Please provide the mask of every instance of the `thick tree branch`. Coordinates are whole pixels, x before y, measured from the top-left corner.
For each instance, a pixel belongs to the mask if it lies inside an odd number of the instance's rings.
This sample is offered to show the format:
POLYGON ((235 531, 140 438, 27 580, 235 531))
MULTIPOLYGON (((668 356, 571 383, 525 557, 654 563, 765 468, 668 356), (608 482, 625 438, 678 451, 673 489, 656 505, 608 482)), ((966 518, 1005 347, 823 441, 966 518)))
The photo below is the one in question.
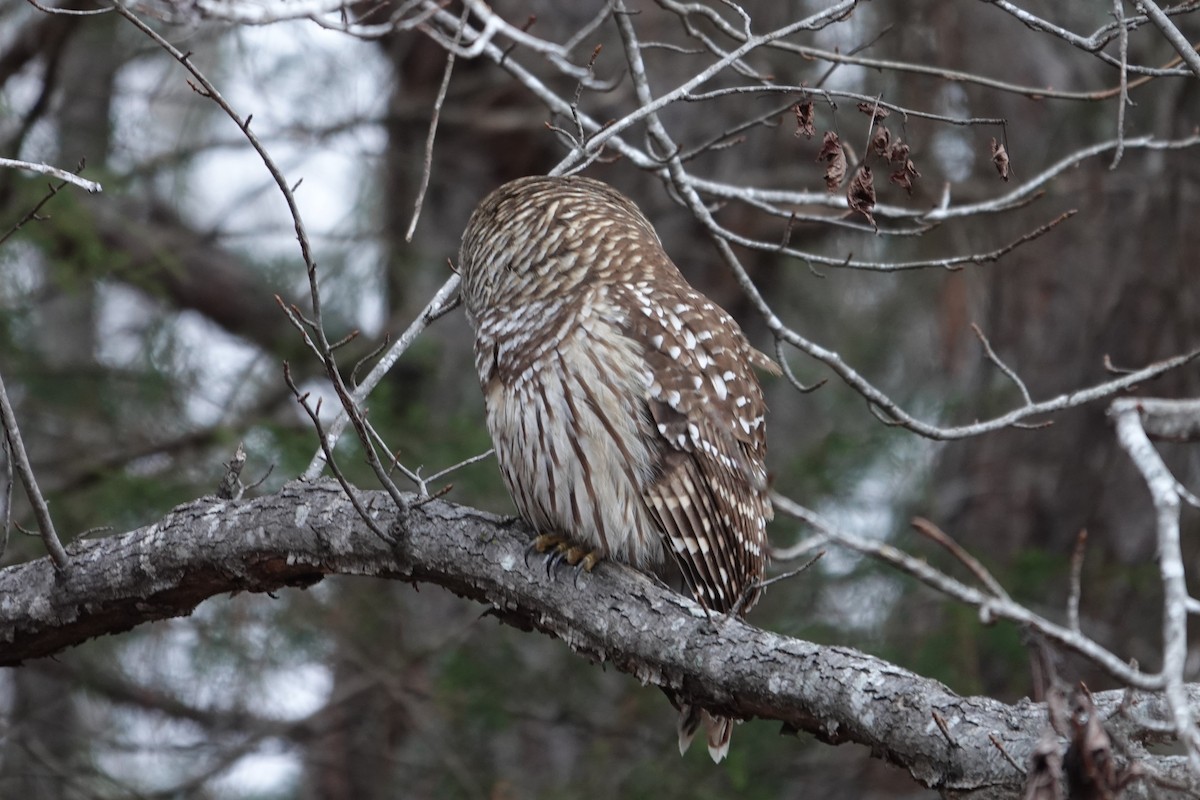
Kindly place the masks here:
MULTIPOLYGON (((1010 706, 985 697, 959 697, 943 685, 849 648, 819 646, 757 629, 738 620, 709 618, 692 602, 630 570, 607 563, 575 583, 566 570, 556 579, 548 579, 540 560, 526 567, 523 556, 530 533, 520 524, 437 500, 413 507, 401 526, 385 492, 361 492, 359 499, 380 526, 401 534, 392 548, 368 531, 340 489, 333 482, 291 484, 277 494, 246 502, 221 502, 208 497, 180 507, 150 526, 101 541, 72 544, 72 575, 59 576, 45 559, 0 570, 0 665, 50 655, 95 636, 123 631, 147 621, 185 615, 206 598, 233 591, 265 591, 311 584, 330 574, 371 575, 433 583, 491 606, 496 617, 523 629, 536 629, 561 639, 578 652, 725 713, 781 721, 785 730, 805 731, 828 743, 860 742, 920 780, 954 797, 994 798, 1015 796, 1024 780, 1005 756, 1024 764, 1045 726, 1045 707, 1026 702, 1010 706)), ((1161 701, 1140 695, 1126 700, 1125 710, 1108 723, 1146 767, 1195 792, 1200 786, 1179 757, 1145 755, 1141 744, 1166 717, 1161 701)), ((1097 695, 1098 708, 1111 715, 1122 702, 1123 692, 1097 695)), ((1187 687, 1190 705, 1200 709, 1200 689, 1187 687)))

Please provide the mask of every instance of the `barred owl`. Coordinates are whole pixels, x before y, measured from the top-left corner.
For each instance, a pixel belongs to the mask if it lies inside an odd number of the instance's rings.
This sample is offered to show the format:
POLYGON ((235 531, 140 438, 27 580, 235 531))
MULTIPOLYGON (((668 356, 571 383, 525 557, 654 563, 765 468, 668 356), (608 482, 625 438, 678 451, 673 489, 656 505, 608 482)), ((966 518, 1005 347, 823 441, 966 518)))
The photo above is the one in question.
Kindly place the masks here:
MULTIPOLYGON (((753 367, 777 373, 775 362, 752 347, 732 317, 688 284, 664 251, 654 229, 632 201, 604 183, 581 177, 527 177, 505 184, 484 199, 468 221, 460 254, 461 292, 475 335, 475 357, 497 459, 518 512, 541 534, 534 544, 588 570, 604 557, 650 572, 675 564, 696 601, 712 611, 745 613, 757 600, 766 557, 766 524, 772 517, 765 466, 764 401, 753 367)), ((707 728, 710 753, 717 762, 727 753, 732 721, 683 705, 680 720, 681 753, 702 721, 707 728)))

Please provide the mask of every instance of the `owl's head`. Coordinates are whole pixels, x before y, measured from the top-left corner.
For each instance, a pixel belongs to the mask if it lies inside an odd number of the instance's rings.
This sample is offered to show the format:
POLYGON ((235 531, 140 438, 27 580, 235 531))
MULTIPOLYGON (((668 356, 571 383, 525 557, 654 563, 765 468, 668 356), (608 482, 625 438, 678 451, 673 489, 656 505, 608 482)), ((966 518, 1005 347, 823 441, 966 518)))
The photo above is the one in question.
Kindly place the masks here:
POLYGON ((645 255, 647 263, 663 257, 661 246, 651 225, 632 201, 602 182, 582 177, 532 176, 508 182, 489 194, 472 214, 463 235, 458 267, 462 278, 462 294, 468 313, 473 319, 488 308, 529 302, 559 295, 584 284, 628 277, 632 273, 644 272, 639 267, 645 255))

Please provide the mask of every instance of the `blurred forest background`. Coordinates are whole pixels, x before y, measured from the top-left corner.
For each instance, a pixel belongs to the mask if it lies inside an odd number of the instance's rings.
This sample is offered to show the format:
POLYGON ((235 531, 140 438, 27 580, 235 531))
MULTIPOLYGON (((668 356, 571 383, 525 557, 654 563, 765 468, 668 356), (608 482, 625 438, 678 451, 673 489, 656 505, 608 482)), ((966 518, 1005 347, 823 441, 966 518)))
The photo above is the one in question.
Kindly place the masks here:
MULTIPOLYGON (((333 578, 302 592, 217 598, 189 618, 152 624, 0 673, 0 797, 117 798, 934 797, 864 751, 779 735, 778 725, 752 721, 738 728, 727 763, 715 769, 700 747, 679 759, 669 703, 631 677, 584 662, 560 642, 503 627, 447 592, 380 580, 333 578)), ((285 359, 313 392, 323 391, 321 369, 273 299, 302 302, 308 289, 286 205, 239 129, 189 85, 182 66, 117 14, 62 17, 11 1, 0 6, 0 156, 74 167, 105 186, 98 196, 67 187, 0 246, 0 367, 60 533, 124 531, 152 522, 175 504, 213 492, 239 440, 251 455, 245 475, 267 493, 305 470, 316 440, 280 376, 285 359)), ((866 225, 795 223, 789 244, 825 256, 893 263, 996 250, 1073 208, 1076 216, 991 263, 895 272, 826 268, 760 250, 737 250, 756 284, 790 325, 835 352, 921 419, 972 422, 1020 403, 1016 387, 983 357, 973 322, 1039 398, 1102 382, 1117 368, 1135 368, 1200 345, 1200 161, 1195 150, 1129 149, 1088 157, 1048 182, 1038 200, 1000 214, 963 217, 916 235, 916 220, 878 236, 866 225)), ((406 327, 447 277, 467 215, 501 181, 551 169, 569 150, 546 123, 574 130, 490 60, 458 59, 441 110, 427 194, 413 241, 406 242, 446 51, 419 29, 359 38, 302 20, 255 25, 210 20, 212 3, 142 3, 137 10, 199 66, 252 125, 296 188, 319 262, 330 338, 362 330, 339 360, 348 365, 406 327)), ((908 529, 912 514, 928 516, 989 567, 1015 597, 1050 617, 1062 613, 1077 533, 1088 530, 1081 616, 1086 631, 1130 659, 1158 660, 1160 599, 1149 496, 1096 403, 1052 416, 1054 425, 938 443, 880 423, 860 396, 815 361, 787 353, 801 381, 832 380, 808 395, 780 379, 768 382, 770 460, 776 488, 863 535, 890 539, 950 570, 949 558, 908 529)), ((920 174, 911 195, 877 175, 879 202, 915 210, 994 199, 1073 152, 1117 137, 1120 69, 985 2, 861 3, 845 21, 792 39, 827 56, 759 49, 749 62, 779 82, 850 90, 944 116, 1005 118, 1005 128, 891 117, 920 174), (1006 143, 1013 177, 1006 186, 992 161, 991 139, 1006 143), (944 79, 941 69, 988 77, 991 82, 944 79)), ((862 648, 968 693, 1014 701, 1037 690, 1029 643, 1014 625, 981 626, 977 615, 867 559, 834 551, 815 569, 771 588, 750 621, 791 636, 862 648)), ((408 466, 432 473, 489 447, 462 311, 435 322, 370 398, 371 419, 408 466)), ((693 171, 729 184, 823 192, 820 132, 832 129, 861 154, 870 120, 848 101, 816 104, 817 137, 799 137, 787 97, 739 95, 664 109, 664 123, 693 148, 778 105, 782 110, 733 147, 704 149, 693 171)), ((689 279, 738 317, 756 344, 772 353, 770 335, 695 219, 676 203, 660 178, 607 156, 584 173, 615 184, 638 202, 689 279)), ((605 3, 495 0, 496 13, 540 38, 563 43, 579 30, 578 65, 603 43, 593 72, 610 90, 582 89, 578 107, 603 122, 637 107, 611 19, 586 30, 605 3)), ((1200 79, 1132 75, 1125 134, 1167 140, 1193 136, 1200 121, 1200 79)), ((449 500, 507 514, 512 510, 492 459, 456 471, 449 500)), ((0 233, 16 225, 47 193, 46 177, 0 169, 0 233)), ((1084 36, 1112 21, 1113 3, 1027 2, 1028 9, 1084 36)), ((655 91, 673 89, 713 61, 711 54, 645 49, 655 91)), ((716 217, 738 235, 781 242, 785 224, 746 203, 727 203, 716 217)), ((680 42, 681 18, 661 4, 639 1, 634 21, 643 42, 680 42)), ((809 0, 745 0, 757 32, 828 6, 809 0)), ((1155 29, 1141 27, 1128 38, 1129 62, 1161 67, 1176 55, 1155 29)), ((1200 373, 1193 363, 1138 389, 1168 398, 1200 395, 1200 373)), ((578 84, 535 53, 518 48, 510 56, 569 100, 578 84)), ((1200 449, 1160 447, 1180 480, 1200 487, 1200 449)), ((1102 690, 1112 683, 1081 659, 1059 656, 1059 673, 1102 690)), ((348 21, 383 24, 401 2, 348 4, 348 21)), ((37 539, 13 533, 0 567, 44 555, 37 539)), ((348 436, 340 460, 356 483, 375 485, 348 436)), ((1195 511, 1183 517, 1187 564, 1200 555, 1195 511)), ((800 526, 781 517, 770 529, 776 547, 796 542, 800 526)), ((1200 18, 1174 17, 1191 41, 1200 40, 1200 18)), ((739 15, 717 2, 711 6, 740 30, 739 15)), ((15 521, 34 527, 18 492, 15 521)), ((1200 649, 1192 646, 1191 680, 1200 676, 1200 649)), ((746 83, 729 71, 712 85, 746 83)))

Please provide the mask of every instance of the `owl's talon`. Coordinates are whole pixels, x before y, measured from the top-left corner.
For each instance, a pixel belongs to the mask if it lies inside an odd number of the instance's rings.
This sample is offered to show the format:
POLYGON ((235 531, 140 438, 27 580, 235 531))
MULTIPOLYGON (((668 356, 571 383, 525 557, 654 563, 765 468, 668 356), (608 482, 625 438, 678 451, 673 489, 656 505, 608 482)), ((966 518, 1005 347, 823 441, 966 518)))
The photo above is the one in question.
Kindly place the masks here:
POLYGON ((554 534, 541 534, 534 538, 527 547, 524 552, 524 560, 526 568, 530 568, 529 561, 530 555, 534 552, 546 556, 548 560, 554 553, 547 554, 548 551, 557 549, 564 541, 562 537, 554 534))
POLYGON ((591 550, 581 546, 574 546, 569 549, 566 554, 566 559, 569 564, 582 571, 591 572, 595 566, 602 558, 602 554, 595 550, 591 550))
POLYGON ((547 556, 545 564, 547 577, 552 579, 554 567, 564 560, 565 546, 561 545, 547 556))
POLYGON ((579 589, 579 579, 582 574, 586 573, 590 574, 593 569, 603 558, 602 554, 594 550, 587 550, 578 547, 573 549, 574 561, 568 560, 574 567, 574 586, 579 589))
POLYGON ((555 534, 540 534, 527 547, 524 552, 525 567, 530 567, 529 556, 535 552, 543 555, 545 559, 544 565, 548 577, 552 578, 555 567, 564 561, 575 569, 577 587, 578 583, 577 577, 580 572, 591 572, 597 563, 603 559, 603 553, 580 545, 574 545, 565 537, 555 534))

